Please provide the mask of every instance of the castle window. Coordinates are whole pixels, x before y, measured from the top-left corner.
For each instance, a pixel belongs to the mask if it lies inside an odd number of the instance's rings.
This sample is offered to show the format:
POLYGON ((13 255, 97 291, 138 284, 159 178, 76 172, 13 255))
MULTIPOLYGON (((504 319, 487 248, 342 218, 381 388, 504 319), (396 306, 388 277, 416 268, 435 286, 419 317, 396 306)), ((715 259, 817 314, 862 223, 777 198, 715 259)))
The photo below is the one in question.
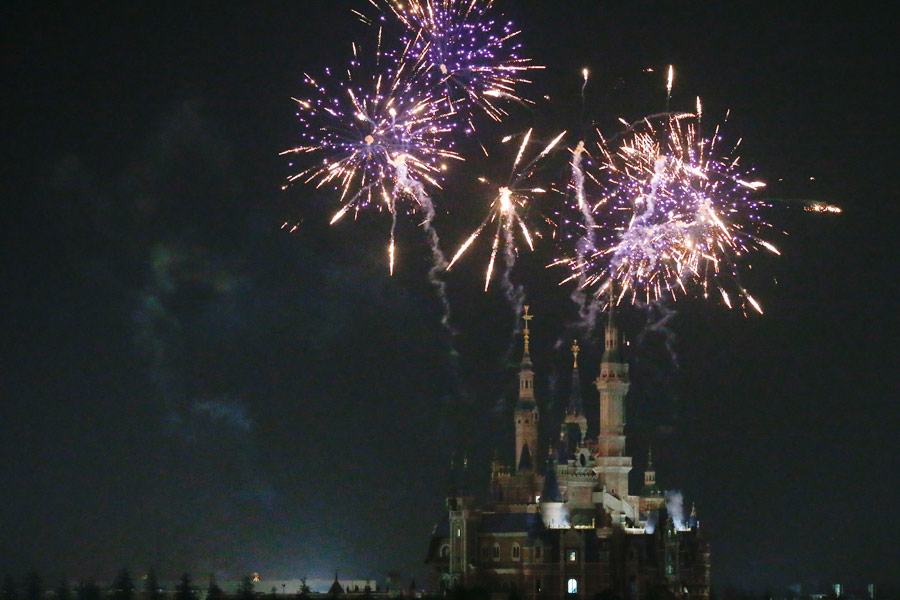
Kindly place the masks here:
POLYGON ((572 563, 576 563, 578 560, 578 551, 574 549, 571 549, 567 551, 567 562, 572 563))
POLYGON ((567 589, 568 593, 573 594, 578 594, 578 584, 577 579, 569 578, 567 584, 567 589))
POLYGON ((440 550, 440 557, 443 558, 448 558, 450 549, 449 545, 443 545, 440 550))
POLYGON ((500 548, 499 544, 495 543, 493 547, 493 560, 495 561, 499 561, 500 557, 500 548))
POLYGON ((458 527, 456 529, 456 537, 461 537, 461 529, 462 528, 458 527))
POLYGON ((518 543, 514 543, 511 550, 511 555, 512 559, 516 561, 520 560, 521 553, 520 546, 518 543))

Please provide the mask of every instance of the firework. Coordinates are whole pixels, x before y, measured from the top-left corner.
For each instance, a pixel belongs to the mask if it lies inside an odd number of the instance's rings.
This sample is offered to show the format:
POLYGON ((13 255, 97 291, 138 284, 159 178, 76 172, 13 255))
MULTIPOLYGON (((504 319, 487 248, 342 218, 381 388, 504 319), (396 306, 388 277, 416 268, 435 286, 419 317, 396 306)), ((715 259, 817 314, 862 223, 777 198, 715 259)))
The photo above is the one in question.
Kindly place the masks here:
MULTIPOLYGON (((517 37, 520 33, 511 22, 490 17, 492 0, 369 0, 375 5, 398 18, 406 29, 402 39, 401 61, 416 63, 415 76, 444 100, 455 111, 466 112, 470 106, 476 106, 494 120, 500 121, 506 114, 501 101, 528 102, 517 94, 516 87, 530 82, 524 76, 526 71, 544 68, 518 56, 520 45, 517 37)), ((468 124, 474 129, 471 118, 468 124)))
MULTIPOLYGON (((306 94, 295 99, 301 126, 300 145, 281 154, 301 154, 310 166, 288 178, 288 184, 299 181, 314 184, 317 189, 327 185, 339 190, 341 206, 330 221, 334 223, 348 212, 370 207, 388 211, 392 216, 391 242, 389 248, 392 270, 394 253, 393 231, 398 212, 434 214, 425 186, 440 188, 439 179, 448 159, 462 160, 451 148, 447 135, 452 131, 451 114, 435 99, 417 89, 406 75, 416 65, 408 63, 395 63, 369 74, 360 66, 358 47, 353 44, 353 59, 344 78, 333 77, 329 69, 320 81, 305 73, 306 94)), ((379 51, 376 56, 379 63, 384 58, 379 51)))
POLYGON ((816 202, 813 202, 804 207, 804 210, 808 212, 820 212, 837 213, 841 213, 842 209, 837 206, 824 204, 816 202))
POLYGON ((485 276, 485 292, 488 289, 499 249, 502 241, 506 252, 508 267, 513 258, 514 233, 516 229, 520 230, 529 248, 533 249, 533 237, 525 221, 525 214, 533 195, 547 192, 544 188, 526 186, 527 182, 534 174, 539 161, 548 154, 559 142, 566 133, 561 133, 536 156, 523 167, 519 167, 533 131, 529 129, 522 141, 512 167, 508 183, 498 189, 496 196, 492 200, 488 214, 479 226, 462 245, 448 265, 448 270, 459 259, 485 229, 491 225, 496 224, 491 253, 485 276))
POLYGON ((765 203, 750 196, 753 191, 764 186, 763 182, 750 180, 748 173, 741 169, 735 152, 740 141, 727 153, 719 153, 719 127, 709 139, 700 136, 698 112, 665 115, 657 120, 647 118, 628 127, 616 149, 600 137, 601 168, 608 183, 605 193, 591 208, 598 221, 608 225, 605 233, 598 232, 595 247, 588 252, 580 251, 576 259, 560 260, 573 270, 568 280, 578 279, 586 286, 597 286, 597 296, 604 295, 611 284, 615 283, 616 303, 626 299, 649 302, 688 293, 691 285, 699 286, 706 297, 711 287, 717 289, 724 303, 730 307, 733 303, 729 289, 736 287, 738 297, 761 313, 761 305, 738 283, 738 262, 751 252, 762 248, 778 254, 777 247, 760 237, 760 232, 768 226, 761 216, 765 203))

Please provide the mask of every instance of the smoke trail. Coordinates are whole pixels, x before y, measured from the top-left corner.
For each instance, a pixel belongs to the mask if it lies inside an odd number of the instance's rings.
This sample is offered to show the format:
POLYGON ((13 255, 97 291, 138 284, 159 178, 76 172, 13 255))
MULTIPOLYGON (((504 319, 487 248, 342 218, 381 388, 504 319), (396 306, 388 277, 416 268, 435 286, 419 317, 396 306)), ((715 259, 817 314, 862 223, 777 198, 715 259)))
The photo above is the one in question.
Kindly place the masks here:
POLYGON ((674 347, 677 337, 675 333, 669 326, 672 319, 676 316, 677 312, 663 301, 658 301, 651 304, 647 305, 647 320, 642 331, 639 335, 637 342, 642 345, 645 343, 647 335, 652 333, 658 335, 662 341, 672 365, 677 370, 680 366, 679 361, 674 347))
POLYGON ((683 496, 681 492, 676 490, 666 491, 665 497, 666 503, 666 508, 669 515, 672 518, 676 531, 683 531, 687 528, 684 516, 683 505, 683 496))
MULTIPOLYGON (((594 235, 596 224, 592 214, 591 208, 585 199, 584 182, 584 171, 582 166, 583 154, 585 152, 584 141, 579 141, 572 158, 572 181, 575 192, 576 202, 581 213, 585 230, 584 234, 576 243, 576 259, 578 264, 582 264, 586 256, 595 250, 594 235)), ((580 272, 575 286, 570 297, 579 309, 579 322, 577 326, 586 337, 590 337, 595 327, 602 305, 586 290, 586 282, 584 273, 580 272)), ((585 75, 585 86, 588 79, 585 75)))
POLYGON ((505 364, 510 364, 517 344, 517 340, 522 330, 522 315, 526 297, 523 285, 513 284, 511 277, 512 270, 515 264, 516 257, 513 247, 513 232, 508 228, 504 228, 503 232, 504 238, 504 267, 501 272, 500 279, 501 288, 513 311, 515 320, 511 340, 504 357, 505 364))
POLYGON ((251 431, 254 427, 254 422, 249 418, 242 404, 232 400, 205 400, 201 401, 195 401, 192 406, 192 411, 199 416, 203 416, 214 422, 222 423, 237 431, 247 433, 251 431))
MULTIPOLYGON (((448 263, 444 254, 441 249, 438 234, 432 223, 435 216, 434 206, 422 183, 410 178, 405 156, 401 155, 390 161, 395 170, 396 183, 393 194, 395 198, 400 194, 406 193, 412 195, 424 212, 424 220, 422 224, 424 228, 431 253, 432 265, 428 273, 428 279, 435 290, 442 307, 441 324, 447 332, 449 337, 450 351, 455 371, 457 367, 458 352, 455 347, 455 338, 458 332, 451 326, 451 317, 450 304, 446 289, 446 283, 438 274, 447 270, 448 263)), ((393 227, 391 243, 393 248, 393 227)), ((397 216, 394 215, 394 224, 397 216)))

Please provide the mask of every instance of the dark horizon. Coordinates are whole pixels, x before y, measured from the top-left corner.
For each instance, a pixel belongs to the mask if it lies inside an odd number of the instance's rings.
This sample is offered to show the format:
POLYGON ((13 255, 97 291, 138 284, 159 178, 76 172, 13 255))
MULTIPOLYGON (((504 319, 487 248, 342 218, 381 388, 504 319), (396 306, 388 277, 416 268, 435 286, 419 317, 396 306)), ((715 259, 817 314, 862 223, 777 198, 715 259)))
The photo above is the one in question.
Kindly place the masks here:
MULTIPOLYGON (((338 195, 301 185, 279 190, 291 170, 280 152, 298 143, 293 104, 303 73, 343 65, 352 42, 374 34, 349 12, 372 7, 366 0, 248 4, 89 6, 73 3, 16 3, 3 21, 4 124, 9 156, 0 168, 4 185, 3 370, 0 391, 0 573, 39 572, 111 578, 119 567, 143 568, 161 558, 160 571, 324 578, 335 570, 366 575, 398 570, 424 583, 427 538, 441 513, 450 456, 467 451, 476 485, 485 489, 493 452, 511 463, 516 364, 522 347, 513 314, 496 286, 482 294, 485 248, 469 255, 446 276, 458 358, 452 359, 420 229, 410 220, 399 222, 397 272, 389 278, 385 255, 389 217, 372 213, 328 226, 338 195)), ((713 586, 760 591, 801 581, 874 582, 887 590, 900 588, 890 549, 898 538, 897 392, 895 222, 897 190, 891 176, 894 53, 888 16, 870 8, 672 3, 663 8, 569 0, 563 3, 496 2, 522 31, 523 53, 548 66, 522 94, 538 100, 534 107, 514 107, 507 122, 483 126, 486 142, 533 127, 542 140, 568 129, 570 145, 588 118, 603 128, 659 110, 665 101, 663 69, 676 66, 672 107, 690 106, 699 94, 710 123, 732 110, 724 135, 743 139, 741 156, 776 198, 817 200, 841 206, 841 215, 806 213, 790 202, 776 202, 771 215, 783 255, 758 257, 746 280, 766 312, 745 317, 716 303, 687 298, 667 305, 676 313, 662 332, 646 325, 659 317, 632 307, 621 311, 632 370, 628 431, 636 486, 651 444, 661 485, 677 487, 696 505, 712 547, 713 586), (591 69, 584 111, 579 94, 584 66, 591 69)), ((554 251, 547 245, 520 255, 513 281, 523 284, 532 310, 536 391, 550 432, 568 392, 575 309, 548 263, 554 251)), ((480 221, 485 205, 473 182, 484 171, 508 168, 508 156, 472 156, 434 196, 443 251, 450 253, 480 221)), ((602 327, 582 345, 583 394, 589 404, 602 327)), ((565 160, 554 161, 546 177, 565 172, 565 160)))

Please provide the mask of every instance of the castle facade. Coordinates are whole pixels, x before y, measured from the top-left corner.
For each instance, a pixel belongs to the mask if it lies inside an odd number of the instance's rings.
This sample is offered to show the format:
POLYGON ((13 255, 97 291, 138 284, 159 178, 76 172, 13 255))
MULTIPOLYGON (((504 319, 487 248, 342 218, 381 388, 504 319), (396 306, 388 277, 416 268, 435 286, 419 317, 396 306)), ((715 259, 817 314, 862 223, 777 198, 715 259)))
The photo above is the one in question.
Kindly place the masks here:
POLYGON ((628 487, 633 458, 626 453, 625 403, 630 383, 628 365, 622 354, 622 341, 611 312, 605 331, 605 347, 595 385, 599 395, 599 422, 593 428, 586 417, 580 391, 577 342, 572 348, 574 359, 571 394, 557 437, 546 448, 540 448, 538 429, 541 414, 534 394, 534 375, 529 348, 530 318, 526 306, 523 355, 519 377, 518 400, 513 413, 515 448, 513 467, 493 460, 488 501, 479 507, 467 485, 454 485, 447 495, 445 517, 435 526, 426 560, 436 570, 442 590, 485 588, 496 594, 522 598, 638 600, 675 597, 690 600, 709 600, 710 548, 701 535, 695 510, 686 519, 667 510, 665 493, 658 487, 649 451, 642 489, 636 495, 628 487))

